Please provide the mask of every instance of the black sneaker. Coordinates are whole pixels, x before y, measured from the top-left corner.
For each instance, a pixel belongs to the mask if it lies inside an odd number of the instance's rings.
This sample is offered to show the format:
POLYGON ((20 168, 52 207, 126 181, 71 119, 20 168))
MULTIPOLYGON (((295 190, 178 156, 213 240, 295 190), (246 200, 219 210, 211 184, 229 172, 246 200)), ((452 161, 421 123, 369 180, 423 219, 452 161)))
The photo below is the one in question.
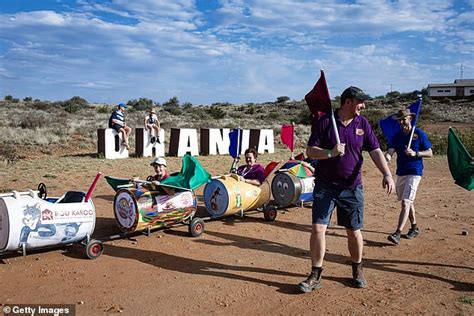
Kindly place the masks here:
POLYGON ((157 135, 156 140, 156 142, 159 144, 161 144, 159 137, 157 135))
POLYGON ((298 284, 298 289, 304 293, 308 293, 316 289, 318 289, 322 288, 321 281, 321 275, 322 269, 318 271, 313 270, 307 279, 303 281, 298 284))
POLYGON ((418 236, 419 234, 419 229, 417 228, 413 229, 411 227, 405 237, 408 239, 411 239, 418 236))
POLYGON ((396 232, 392 234, 387 237, 388 240, 397 245, 400 243, 400 234, 396 232))
POLYGON ((151 144, 154 144, 155 142, 155 138, 153 135, 150 140, 151 144))

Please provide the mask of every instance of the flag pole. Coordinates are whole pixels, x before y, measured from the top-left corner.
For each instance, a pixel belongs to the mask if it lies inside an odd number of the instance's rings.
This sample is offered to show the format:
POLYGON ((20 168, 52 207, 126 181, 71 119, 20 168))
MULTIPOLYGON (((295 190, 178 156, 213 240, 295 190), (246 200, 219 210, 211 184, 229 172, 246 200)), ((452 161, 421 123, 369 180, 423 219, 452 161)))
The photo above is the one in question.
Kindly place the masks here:
POLYGON ((241 151, 240 146, 240 131, 241 133, 240 125, 237 130, 237 153, 238 155, 237 156, 239 160, 240 158, 241 151))
POLYGON ((407 148, 410 148, 412 143, 413 138, 416 125, 417 122, 419 118, 419 114, 421 107, 421 103, 422 97, 419 97, 420 107, 419 105, 418 110, 416 114, 415 122, 412 127, 411 134, 409 140, 409 142, 407 148))
POLYGON ((294 133, 295 124, 293 121, 292 123, 292 142, 291 157, 290 159, 294 160, 294 146, 295 148, 294 133))
MULTIPOLYGON (((340 144, 340 139, 338 131, 336 122, 335 120, 334 111, 331 104, 331 119, 334 131, 337 144, 340 144)), ((330 100, 330 96, 328 87, 326 82, 327 95, 329 96, 329 100, 330 100)), ((324 74, 324 69, 321 69, 321 73, 324 74)))

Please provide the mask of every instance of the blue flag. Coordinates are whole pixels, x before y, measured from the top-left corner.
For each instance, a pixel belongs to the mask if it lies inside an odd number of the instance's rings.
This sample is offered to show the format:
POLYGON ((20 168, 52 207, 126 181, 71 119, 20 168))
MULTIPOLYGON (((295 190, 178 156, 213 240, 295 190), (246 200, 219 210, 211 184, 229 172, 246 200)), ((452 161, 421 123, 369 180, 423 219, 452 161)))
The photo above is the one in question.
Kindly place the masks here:
MULTIPOLYGON (((385 118, 380 120, 379 125, 384 135, 387 144, 390 144, 393 136, 401 130, 400 123, 392 117, 396 114, 392 114, 385 118)), ((412 121, 412 125, 414 128, 418 119, 421 108, 421 103, 422 99, 420 97, 418 100, 407 107, 411 113, 415 113, 416 117, 412 121)))
POLYGON ((233 129, 229 134, 230 143, 229 148, 229 154, 234 158, 240 157, 239 156, 241 151, 242 145, 242 129, 236 128, 238 129, 233 129))

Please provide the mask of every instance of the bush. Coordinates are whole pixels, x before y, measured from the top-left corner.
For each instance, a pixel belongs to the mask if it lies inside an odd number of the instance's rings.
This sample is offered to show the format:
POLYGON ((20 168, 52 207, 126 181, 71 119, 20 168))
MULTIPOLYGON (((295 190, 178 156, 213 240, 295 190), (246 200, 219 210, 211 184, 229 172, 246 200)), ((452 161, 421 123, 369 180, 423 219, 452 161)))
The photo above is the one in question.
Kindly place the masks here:
POLYGON ((1 146, 0 147, 0 158, 1 158, 7 162, 7 164, 13 164, 17 162, 20 158, 18 154, 14 145, 9 144, 5 144, 1 146))
POLYGON ((163 106, 166 107, 179 107, 179 101, 177 97, 175 96, 174 96, 167 101, 168 102, 163 103, 163 106))
POLYGON ((171 106, 164 106, 163 109, 173 115, 178 116, 182 114, 182 110, 180 108, 171 106))
POLYGON ((33 104, 32 103, 32 107, 39 110, 46 111, 52 108, 52 104, 48 102, 38 101, 40 100, 35 100, 33 104))
POLYGON ((63 102, 63 106, 66 112, 73 114, 79 111, 81 108, 89 106, 89 103, 84 99, 78 96, 75 96, 70 99, 66 101, 63 102))
POLYGON ((246 114, 253 115, 256 113, 256 109, 254 104, 250 105, 249 105, 245 111, 246 114))
POLYGON ((24 118, 19 121, 18 126, 22 128, 23 129, 34 129, 43 128, 51 124, 51 119, 43 115, 38 112, 34 113, 27 113, 24 117, 24 118))
POLYGON ((208 108, 207 112, 215 119, 221 119, 225 117, 226 116, 226 112, 221 109, 220 107, 216 106, 212 106, 208 108))
POLYGON ((270 113, 263 118, 265 118, 269 120, 276 121, 281 121, 282 119, 282 117, 280 113, 278 112, 272 112, 270 113))
POLYGON ((294 124, 311 125, 312 123, 312 115, 308 107, 304 107, 304 108, 300 110, 300 111, 291 121, 296 123, 294 124))
POLYGON ((97 113, 103 114, 108 113, 109 113, 109 109, 108 107, 104 105, 105 106, 101 106, 97 107, 97 113))
POLYGON ((153 107, 154 103, 153 104, 153 100, 145 98, 141 98, 138 100, 129 100, 127 103, 127 105, 131 107, 131 109, 139 111, 143 111, 148 110, 148 109, 153 107))
POLYGON ((181 106, 185 109, 189 109, 192 108, 193 104, 190 102, 186 102, 181 106))
POLYGON ((80 105, 73 103, 67 103, 64 108, 66 112, 70 113, 71 114, 77 113, 80 109, 81 108, 80 105))
POLYGON ((277 103, 285 103, 291 99, 287 96, 279 96, 281 97, 277 97, 277 103))

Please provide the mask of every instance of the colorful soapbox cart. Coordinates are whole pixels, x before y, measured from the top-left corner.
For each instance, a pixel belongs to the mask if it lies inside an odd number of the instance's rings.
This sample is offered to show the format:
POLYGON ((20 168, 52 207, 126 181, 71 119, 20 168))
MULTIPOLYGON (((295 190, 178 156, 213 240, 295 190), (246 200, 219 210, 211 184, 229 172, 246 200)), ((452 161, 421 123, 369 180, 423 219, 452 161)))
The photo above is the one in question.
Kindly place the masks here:
POLYGON ((313 201, 314 180, 313 171, 310 165, 298 160, 291 160, 282 165, 282 166, 276 173, 272 181, 272 195, 275 202, 279 207, 284 207, 292 205, 299 205, 303 206, 304 203, 313 201))
POLYGON ((156 185, 151 181, 135 180, 106 176, 106 180, 116 192, 114 199, 114 214, 118 227, 125 233, 145 231, 149 234, 152 229, 172 226, 181 223, 188 225, 190 236, 199 237, 204 231, 204 221, 198 217, 194 217, 197 209, 197 200, 193 190, 210 180, 210 176, 195 158, 186 154, 183 158, 182 170, 177 174, 173 175, 156 185))
POLYGON ((259 187, 240 180, 240 176, 236 174, 231 174, 213 177, 206 185, 204 189, 204 200, 207 211, 213 219, 235 214, 239 214, 243 217, 243 213, 250 211, 261 210, 264 214, 265 221, 274 221, 277 215, 277 209, 269 204, 271 197, 271 193, 270 180, 280 164, 277 162, 270 162, 265 169, 265 179, 259 187))
POLYGON ((47 197, 47 186, 43 182, 38 185, 37 191, 31 190, 24 192, 15 192, 0 194, 0 255, 21 250, 25 256, 28 250, 79 243, 85 246, 85 253, 88 258, 94 259, 100 256, 104 250, 101 241, 90 239, 95 227, 96 217, 95 208, 91 198, 92 193, 101 174, 98 173, 86 194, 80 191, 68 191, 60 197, 47 197))

